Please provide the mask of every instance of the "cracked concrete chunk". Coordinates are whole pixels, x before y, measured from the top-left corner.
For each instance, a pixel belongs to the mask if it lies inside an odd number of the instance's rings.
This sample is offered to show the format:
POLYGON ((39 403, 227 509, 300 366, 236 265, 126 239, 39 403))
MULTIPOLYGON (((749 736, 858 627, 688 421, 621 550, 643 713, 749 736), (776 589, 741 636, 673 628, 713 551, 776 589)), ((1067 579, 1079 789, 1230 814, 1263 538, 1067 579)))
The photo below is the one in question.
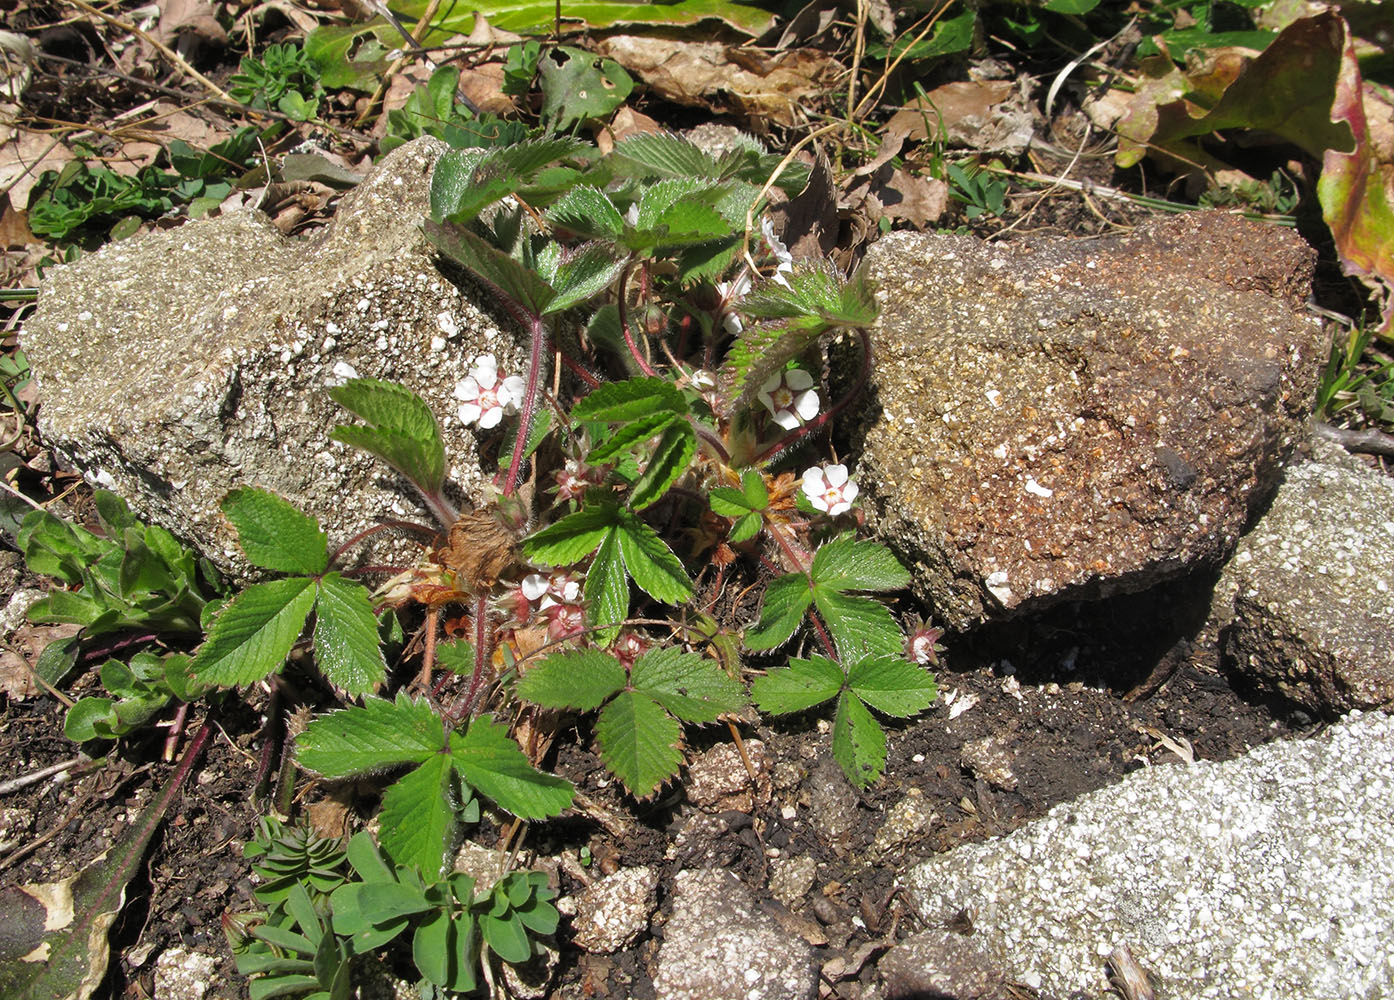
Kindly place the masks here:
MULTIPOLYGON (((389 154, 343 203, 331 227, 309 240, 282 237, 259 212, 241 212, 115 242, 49 274, 23 336, 42 404, 38 425, 47 442, 92 482, 125 496, 139 515, 168 527, 228 571, 248 573, 218 504, 229 489, 246 484, 274 490, 317 517, 338 541, 384 517, 429 520, 409 486, 377 459, 328 439, 336 423, 354 422, 324 391, 356 375, 400 381, 426 398, 442 426, 452 478, 470 495, 484 482, 474 435, 453 415, 452 390, 476 354, 492 351, 505 371, 521 371, 527 352, 437 269, 434 254, 419 229, 428 212, 429 176, 445 144, 426 137, 389 154)), ((370 546, 361 557, 382 559, 370 546)), ((415 549, 399 546, 410 562, 415 549)))
POLYGON ((1031 239, 993 245, 964 236, 893 233, 870 248, 866 262, 882 305, 871 403, 853 446, 866 448, 859 473, 879 535, 899 552, 939 619, 957 630, 1054 602, 1138 591, 1229 555, 1247 519, 1271 491, 1313 397, 1324 340, 1319 324, 1299 311, 1309 286, 1315 255, 1295 234, 1219 212, 1154 222, 1123 238, 1031 239))
POLYGON ((573 921, 573 941, 579 947, 590 952, 614 952, 631 945, 641 932, 645 930, 656 902, 659 877, 655 869, 645 866, 620 870, 585 889, 576 898, 577 914, 573 921))
POLYGON ((666 924, 654 984, 656 1000, 810 1000, 818 994, 817 962, 807 942, 783 929, 778 920, 757 903, 750 891, 729 871, 713 870, 679 872, 674 881, 672 913, 666 924))

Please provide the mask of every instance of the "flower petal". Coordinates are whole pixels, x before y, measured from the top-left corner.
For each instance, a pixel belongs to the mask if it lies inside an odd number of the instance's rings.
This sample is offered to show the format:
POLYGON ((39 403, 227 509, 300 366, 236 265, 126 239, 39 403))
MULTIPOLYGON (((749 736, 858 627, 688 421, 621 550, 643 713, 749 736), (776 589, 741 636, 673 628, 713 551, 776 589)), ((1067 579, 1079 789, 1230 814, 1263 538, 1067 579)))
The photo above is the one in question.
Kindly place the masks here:
POLYGON ((505 407, 511 406, 515 407, 521 403, 526 387, 524 379, 520 376, 514 375, 504 379, 498 391, 498 398, 505 407))
POLYGON ((794 368, 783 372, 784 383, 791 389, 797 392, 811 388, 814 384, 814 380, 810 373, 801 368, 794 368))
POLYGON ((839 487, 848 481, 848 470, 844 464, 837 464, 824 467, 823 472, 826 480, 829 485, 835 487, 839 487))
POLYGON ((801 426, 802 420, 792 411, 787 409, 774 411, 772 407, 773 419, 778 426, 787 430, 794 430, 801 426))
POLYGON ((454 397, 462 401, 474 401, 478 399, 480 390, 479 385, 473 377, 468 376, 456 383, 454 391, 454 397))
POLYGON ((490 429, 498 426, 504 415, 503 407, 499 406, 495 406, 483 411, 479 419, 479 426, 483 429, 490 429))
POLYGON ((463 424, 471 424, 480 420, 483 410, 477 403, 468 402, 461 405, 458 410, 458 415, 463 424))
POLYGON ((856 483, 848 482, 842 489, 842 497, 850 503, 855 500, 859 493, 859 488, 856 483))
POLYGON ((525 597, 530 601, 535 601, 547 592, 548 578, 537 572, 524 577, 520 584, 520 588, 525 597))
POLYGON ((818 394, 814 391, 810 390, 799 395, 794 402, 794 409, 800 419, 800 423, 806 422, 818 414, 820 406, 820 400, 818 394))

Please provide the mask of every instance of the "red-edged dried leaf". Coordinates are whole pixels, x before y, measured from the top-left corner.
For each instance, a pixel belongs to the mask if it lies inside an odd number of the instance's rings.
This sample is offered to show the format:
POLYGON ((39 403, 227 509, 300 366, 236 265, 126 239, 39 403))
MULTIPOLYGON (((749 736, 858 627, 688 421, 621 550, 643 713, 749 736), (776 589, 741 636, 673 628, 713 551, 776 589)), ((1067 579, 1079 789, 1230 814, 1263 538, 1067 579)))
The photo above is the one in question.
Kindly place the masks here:
POLYGON ((518 561, 517 542, 515 536, 502 525, 493 511, 487 509, 462 514, 450 529, 447 544, 433 554, 436 561, 455 572, 459 586, 473 590, 491 587, 502 573, 518 561))
POLYGON ((1341 67, 1331 112, 1331 120, 1349 126, 1356 146, 1349 153, 1333 149, 1326 151, 1317 193, 1345 273, 1359 277, 1381 300, 1382 334, 1394 334, 1394 108, 1371 87, 1363 85, 1350 35, 1343 38, 1341 67))

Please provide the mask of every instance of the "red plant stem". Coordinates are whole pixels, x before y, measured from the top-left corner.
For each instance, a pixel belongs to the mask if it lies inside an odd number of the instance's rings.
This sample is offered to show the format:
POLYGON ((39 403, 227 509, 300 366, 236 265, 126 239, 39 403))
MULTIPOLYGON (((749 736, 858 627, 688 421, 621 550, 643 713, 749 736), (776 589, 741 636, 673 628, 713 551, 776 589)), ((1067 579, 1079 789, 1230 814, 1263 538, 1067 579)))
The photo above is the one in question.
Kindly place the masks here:
POLYGON ((509 467, 502 490, 503 496, 510 497, 516 490, 524 452, 537 411, 539 393, 541 385, 541 373, 548 346, 547 332, 541 316, 533 315, 528 317, 529 331, 531 343, 528 374, 518 428, 509 467))
POLYGON ((602 383, 599 378, 583 365, 564 352, 559 352, 559 356, 564 366, 583 381, 592 389, 599 388, 602 383))
POLYGON ((468 718, 472 716, 475 704, 481 689, 485 670, 489 661, 489 655, 488 600, 487 595, 480 595, 476 601, 475 612, 475 664, 468 689, 461 703, 462 709, 454 714, 456 718, 468 718))
POLYGON ((641 354, 630 330, 628 321, 627 298, 627 284, 632 264, 626 263, 619 280, 618 289, 618 313, 624 340, 631 354, 643 373, 651 377, 656 377, 657 373, 641 354))
MULTIPOLYGON (((408 530, 425 535, 434 539, 437 533, 434 529, 412 522, 392 520, 377 523, 359 532, 336 548, 329 558, 329 565, 333 566, 344 552, 376 533, 387 530, 408 530)), ((444 524, 447 528, 454 524, 453 520, 444 524)))
POLYGON ((864 389, 869 379, 871 358, 871 344, 869 332, 861 328, 858 332, 861 343, 863 361, 856 383, 834 405, 824 412, 817 415, 814 419, 790 432, 754 456, 751 465, 759 464, 773 455, 779 453, 795 444, 800 438, 825 426, 852 402, 864 389))

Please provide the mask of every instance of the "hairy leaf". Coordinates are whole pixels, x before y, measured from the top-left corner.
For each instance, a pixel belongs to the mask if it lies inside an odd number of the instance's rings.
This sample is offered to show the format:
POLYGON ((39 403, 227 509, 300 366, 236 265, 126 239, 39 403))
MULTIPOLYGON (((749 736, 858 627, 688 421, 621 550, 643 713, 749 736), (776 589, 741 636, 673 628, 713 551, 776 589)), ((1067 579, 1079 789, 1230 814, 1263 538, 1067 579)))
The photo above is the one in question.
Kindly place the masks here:
POLYGON ((681 735, 680 725, 660 705, 646 695, 623 690, 602 710, 596 722, 595 731, 604 763, 632 795, 640 799, 648 798, 663 784, 677 774, 683 758, 678 748, 681 735))
POLYGON ((556 566, 573 564, 592 552, 618 523, 620 507, 612 503, 604 503, 593 506, 587 506, 576 512, 535 533, 523 542, 523 550, 528 559, 544 565, 556 566))
POLYGON ((834 756, 851 782, 859 788, 866 788, 879 778, 885 766, 887 741, 882 728, 856 695, 845 691, 840 698, 834 722, 832 748, 834 756))
POLYGON ((607 699, 625 686, 627 679, 624 669, 613 657, 593 650, 554 653, 521 675, 515 689, 519 698, 549 708, 588 711, 596 709, 607 699))
POLYGON ((626 568, 636 584, 649 595, 662 602, 677 605, 692 597, 692 584, 680 561, 659 535, 630 510, 619 510, 618 536, 626 568))
POLYGON ((689 408, 686 399, 672 383, 660 378, 642 377, 603 385, 591 393, 572 408, 572 420, 579 422, 597 421, 607 423, 627 422, 659 412, 669 412, 681 415, 688 414, 689 408))
POLYGON ((553 204, 545 214, 554 227, 565 229, 584 237, 592 239, 614 239, 622 233, 624 228, 624 218, 606 193, 591 185, 579 185, 571 189, 553 204))
POLYGON ((788 667, 773 670, 752 682, 751 696, 762 712, 779 715, 803 711, 830 699, 842 690, 845 677, 842 669, 837 663, 824 657, 815 655, 807 659, 792 658, 788 667))
POLYGON ((362 694, 375 690, 386 678, 386 663, 381 650, 377 623, 367 587, 331 572, 321 579, 315 609, 314 643, 316 660, 328 680, 351 694, 362 694))
POLYGON ((469 229, 456 225, 442 225, 428 219, 422 226, 429 241, 445 256, 466 269, 530 316, 541 316, 557 294, 532 268, 497 248, 469 229))
POLYGON ((889 549, 877 543, 842 537, 828 542, 819 548, 812 563, 811 574, 819 589, 842 591, 853 590, 880 592, 901 589, 909 585, 910 576, 889 549))
POLYGON ((640 133, 631 135, 616 143, 612 156, 632 164, 634 172, 650 176, 674 178, 695 178, 718 179, 720 174, 716 161, 684 136, 670 133, 640 133))
POLYGON ((622 425, 595 447, 586 457, 586 464, 597 465, 607 463, 618 454, 649 440, 680 418, 670 411, 658 411, 634 419, 622 425))
POLYGON ((340 778, 370 772, 405 763, 421 763, 446 749, 445 727, 428 702, 399 693, 395 701, 368 697, 362 706, 343 709, 312 719, 297 740, 297 760, 303 767, 329 778, 340 778))
POLYGON ((587 573, 584 589, 587 625, 602 626, 596 634, 599 645, 606 646, 612 642, 628 614, 629 604, 629 586, 616 532, 610 532, 601 543, 587 573))
POLYGON ((247 487, 230 491, 219 505, 238 533, 239 542, 249 561, 262 568, 285 573, 315 575, 324 572, 328 564, 327 537, 314 518, 301 512, 286 500, 266 490, 247 487))
POLYGON ((619 275, 624 263, 609 248, 592 244, 569 256, 560 262, 554 275, 548 275, 549 282, 556 289, 556 296, 546 305, 545 314, 552 314, 571 308, 589 300, 599 293, 609 288, 619 275))
POLYGON ((315 602, 316 590, 313 580, 302 576, 251 585, 226 604, 213 623, 206 640, 191 663, 191 672, 204 683, 228 687, 250 684, 281 668, 304 628, 305 622, 315 602))
POLYGON ((848 670, 847 685, 865 704, 885 714, 900 718, 906 718, 921 712, 932 704, 937 696, 937 689, 934 678, 920 666, 910 663, 901 656, 890 654, 863 658, 853 663, 848 670))
POLYGON ((445 454, 438 424, 429 406, 412 391, 394 383, 371 379, 355 379, 329 390, 330 397, 366 422, 367 426, 345 425, 336 427, 330 438, 373 453, 408 478, 426 493, 435 493, 441 488, 445 473, 445 454))
POLYGON ((759 621, 756 627, 745 634, 745 645, 752 650, 773 649, 781 645, 791 637, 799 625, 812 600, 813 595, 806 578, 801 574, 787 574, 772 581, 766 590, 759 621))
POLYGON ((448 787, 452 772, 449 755, 439 752, 390 785, 383 794, 379 831, 382 846, 398 864, 414 866, 429 882, 439 878, 455 827, 455 815, 448 787))
POLYGON ((490 714, 475 717, 462 735, 458 729, 450 734, 450 744, 453 764, 463 781, 492 800, 501 808, 523 819, 541 819, 557 815, 571 805, 574 789, 569 782, 535 769, 509 734, 506 727, 495 722, 490 714))
POLYGON ((634 510, 640 510, 658 501, 687 469, 696 452, 696 434, 691 424, 682 419, 669 425, 660 438, 651 455, 647 466, 632 486, 629 498, 629 506, 634 510))
POLYGON ((836 644, 839 657, 848 662, 867 653, 896 653, 904 650, 904 638, 899 626, 887 608, 876 599, 826 590, 816 586, 813 592, 815 602, 836 644))
POLYGON ((742 686, 728 675, 716 661, 673 647, 667 647, 647 653, 634 664, 631 680, 634 690, 650 696, 676 717, 689 723, 708 723, 716 721, 721 714, 738 712, 745 707, 746 701, 742 686))

